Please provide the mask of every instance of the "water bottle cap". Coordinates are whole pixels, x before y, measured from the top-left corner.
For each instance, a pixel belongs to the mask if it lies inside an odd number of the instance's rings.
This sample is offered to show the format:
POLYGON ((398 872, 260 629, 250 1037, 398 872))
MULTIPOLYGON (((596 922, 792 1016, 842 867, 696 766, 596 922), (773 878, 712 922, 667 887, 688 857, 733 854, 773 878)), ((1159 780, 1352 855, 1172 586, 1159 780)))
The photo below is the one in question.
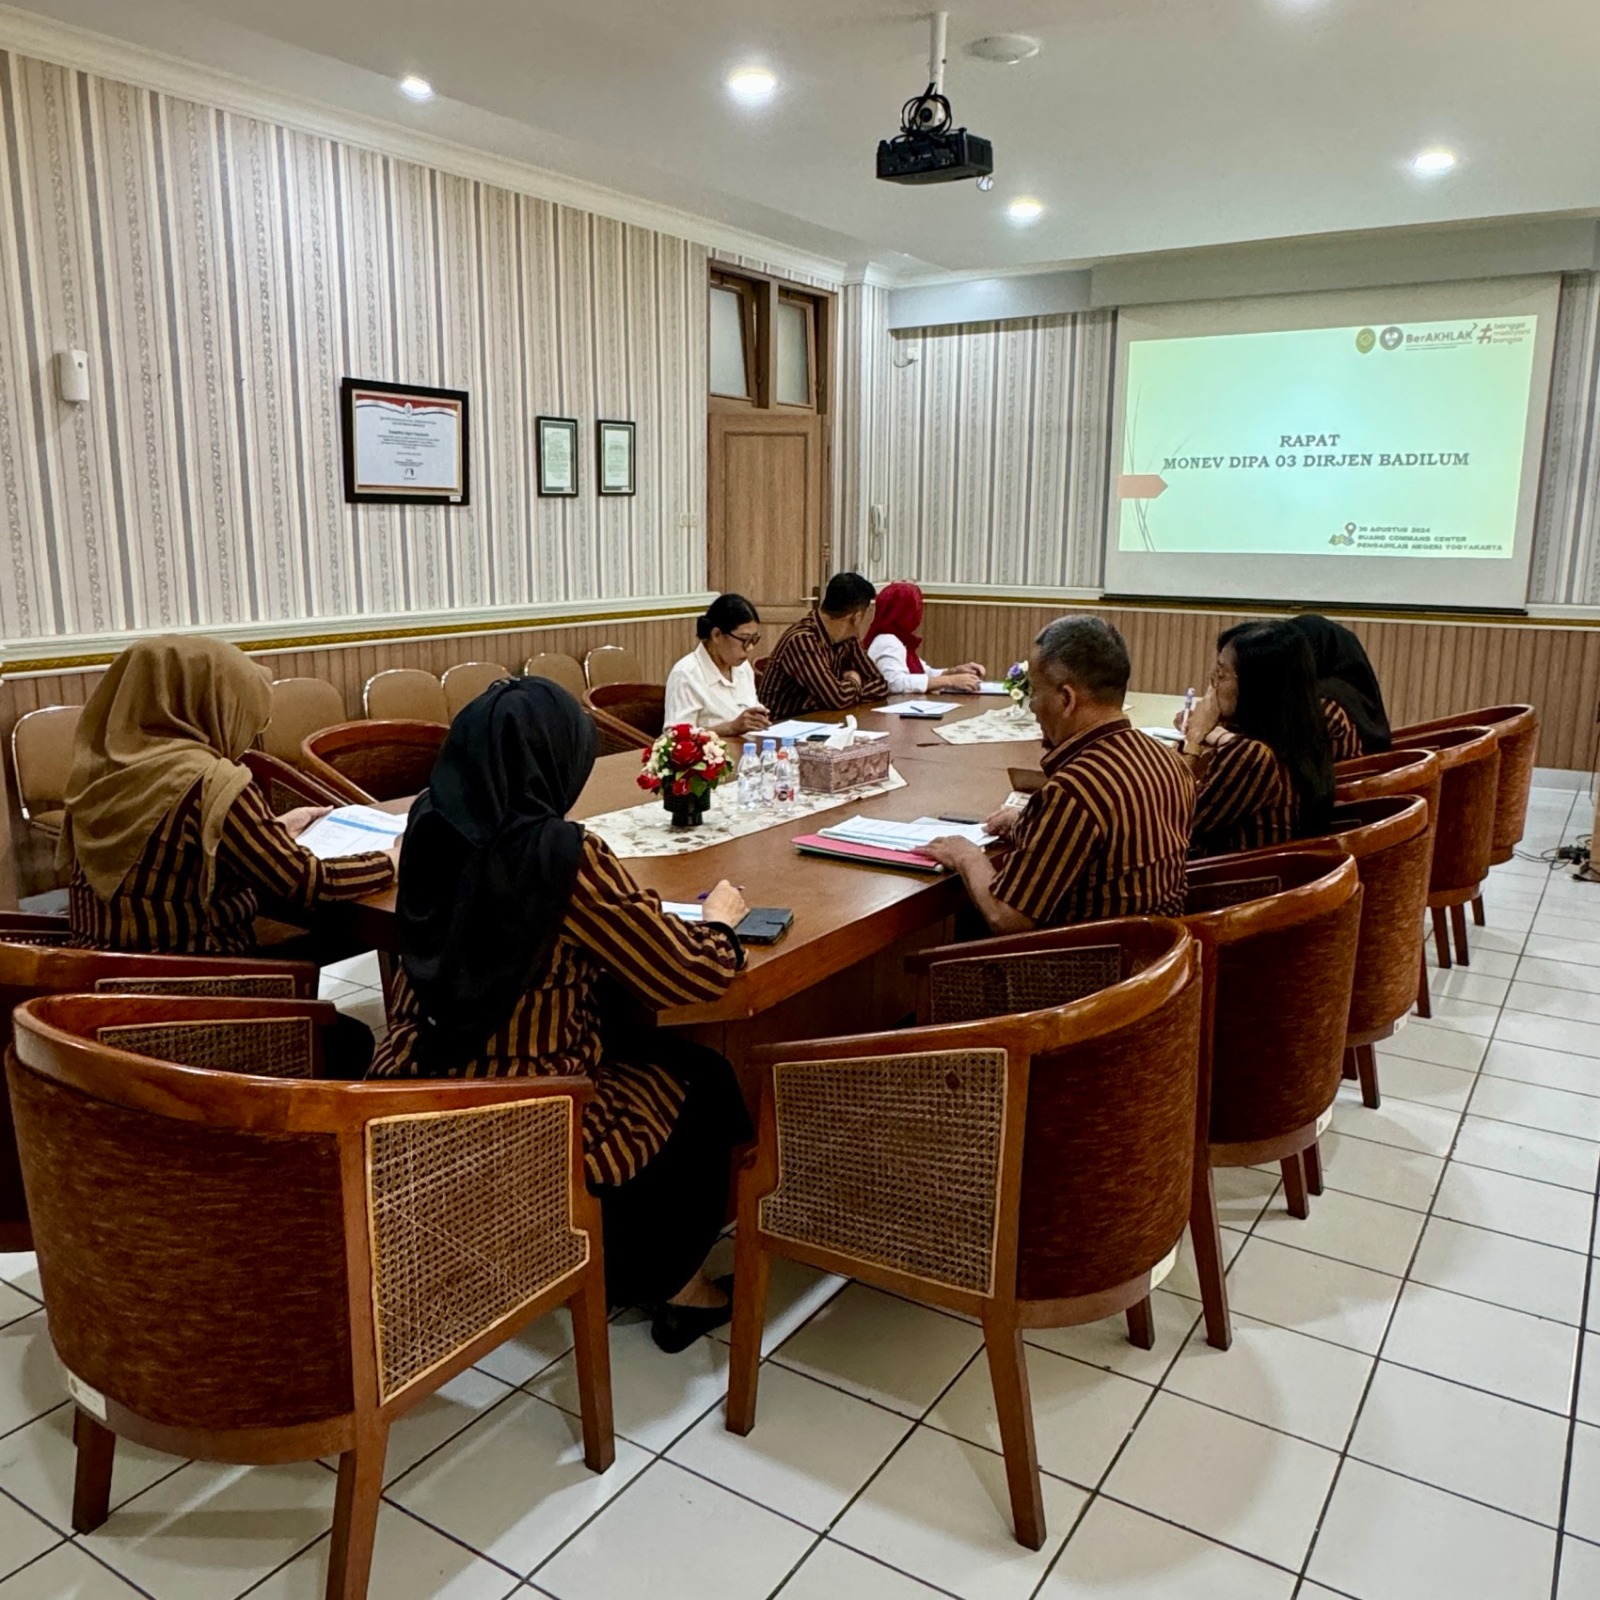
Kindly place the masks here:
POLYGON ((744 741, 743 749, 746 754, 754 754, 756 749, 755 741, 748 739, 744 741))
POLYGON ((771 751, 775 752, 777 741, 773 738, 767 738, 763 740, 763 752, 771 751))

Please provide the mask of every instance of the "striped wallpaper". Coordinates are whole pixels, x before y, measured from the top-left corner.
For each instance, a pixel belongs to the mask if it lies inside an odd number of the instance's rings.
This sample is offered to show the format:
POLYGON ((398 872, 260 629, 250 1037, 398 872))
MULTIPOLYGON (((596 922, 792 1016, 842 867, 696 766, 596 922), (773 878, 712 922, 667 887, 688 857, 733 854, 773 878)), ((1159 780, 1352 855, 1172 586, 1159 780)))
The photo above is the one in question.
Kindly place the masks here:
POLYGON ((0 636, 12 641, 298 618, 388 620, 428 611, 693 593, 705 584, 705 248, 310 134, 0 52, 0 488, 6 543, 0 558, 0 636), (345 506, 342 495, 337 389, 344 375, 467 389, 471 402, 473 504, 465 508, 345 506), (579 418, 583 493, 572 500, 536 497, 533 417, 544 412, 579 418), (600 499, 593 492, 593 422, 600 416, 637 421, 637 497, 600 499), (57 399, 51 357, 69 346, 88 350, 92 399, 78 408, 57 399))

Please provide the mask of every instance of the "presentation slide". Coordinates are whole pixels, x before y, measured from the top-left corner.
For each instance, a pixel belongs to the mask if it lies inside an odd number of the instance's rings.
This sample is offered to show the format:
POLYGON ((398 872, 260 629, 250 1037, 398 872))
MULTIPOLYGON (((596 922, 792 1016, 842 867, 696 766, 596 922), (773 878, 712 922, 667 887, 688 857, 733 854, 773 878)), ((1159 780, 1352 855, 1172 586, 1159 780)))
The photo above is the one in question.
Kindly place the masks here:
POLYGON ((1553 279, 1368 291, 1124 312, 1119 348, 1119 447, 1112 476, 1106 587, 1114 592, 1316 601, 1379 600, 1401 604, 1515 607, 1522 605, 1542 439, 1556 293, 1553 279))

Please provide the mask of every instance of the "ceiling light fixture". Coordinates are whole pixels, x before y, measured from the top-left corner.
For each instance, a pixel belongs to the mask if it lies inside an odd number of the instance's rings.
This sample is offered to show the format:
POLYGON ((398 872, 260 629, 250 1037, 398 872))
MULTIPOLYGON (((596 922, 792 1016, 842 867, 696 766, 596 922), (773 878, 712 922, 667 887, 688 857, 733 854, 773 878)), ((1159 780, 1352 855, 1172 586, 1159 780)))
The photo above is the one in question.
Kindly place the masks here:
POLYGON ((399 90, 408 98, 418 103, 430 100, 435 93, 429 81, 419 75, 411 74, 402 78, 399 83, 399 90))
POLYGON ((1441 176, 1453 170, 1459 162, 1454 151, 1441 147, 1435 147, 1424 150, 1415 156, 1410 163, 1411 169, 1416 175, 1429 178, 1441 176))
POLYGON ((969 44, 966 51, 974 58, 1006 66, 1013 66, 1037 54, 1041 44, 1037 38, 1020 34, 987 35, 969 44))
POLYGON ((1007 214, 1013 222, 1024 225, 1033 223, 1041 216, 1044 208, 1041 202, 1032 197, 1022 197, 1011 202, 1007 209, 1007 214))
POLYGON ((744 105, 757 106, 764 104, 772 98, 777 88, 777 78, 771 71, 758 67, 745 67, 732 72, 726 80, 727 88, 735 100, 744 105))

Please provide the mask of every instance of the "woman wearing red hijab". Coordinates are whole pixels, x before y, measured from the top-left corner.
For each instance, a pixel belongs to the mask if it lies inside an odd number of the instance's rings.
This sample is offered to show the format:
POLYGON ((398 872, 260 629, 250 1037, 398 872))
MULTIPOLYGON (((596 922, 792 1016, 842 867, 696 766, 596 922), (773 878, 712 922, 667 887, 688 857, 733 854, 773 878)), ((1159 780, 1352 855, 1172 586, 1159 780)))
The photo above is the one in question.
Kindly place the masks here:
POLYGON ((887 584, 878 591, 873 621, 864 638, 868 655, 886 681, 891 694, 921 694, 930 692, 976 694, 985 669, 980 663, 970 663, 943 671, 924 662, 918 653, 921 645, 920 627, 924 606, 922 593, 914 583, 900 581, 887 584))

